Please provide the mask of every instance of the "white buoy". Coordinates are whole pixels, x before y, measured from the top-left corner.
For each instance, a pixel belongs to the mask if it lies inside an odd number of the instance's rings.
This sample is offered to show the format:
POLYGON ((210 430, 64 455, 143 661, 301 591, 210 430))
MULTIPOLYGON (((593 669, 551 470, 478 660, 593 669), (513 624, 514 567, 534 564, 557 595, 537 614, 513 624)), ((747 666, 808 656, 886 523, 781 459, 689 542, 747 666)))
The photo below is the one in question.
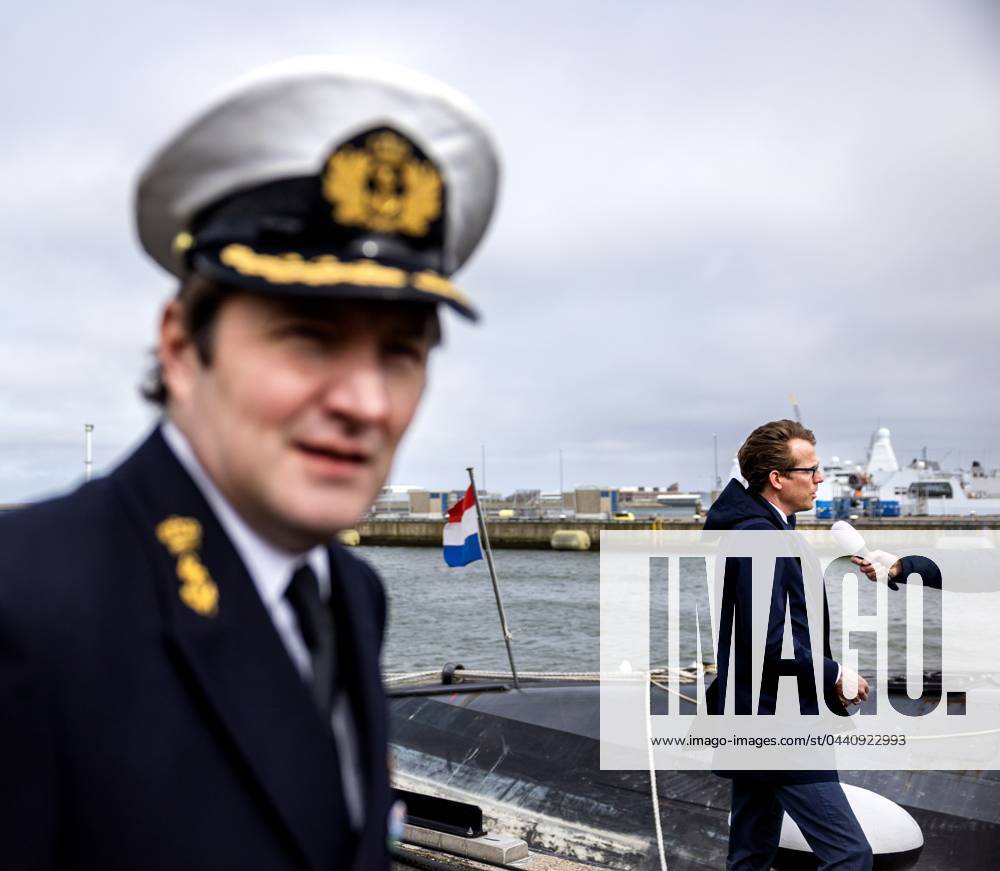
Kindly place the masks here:
POLYGON ((586 531, 571 529, 569 530, 558 530, 553 533, 550 540, 550 548, 557 550, 564 550, 585 551, 590 549, 591 541, 589 536, 586 531))
MULTIPOLYGON (((869 790, 848 784, 842 784, 845 795, 872 849, 875 869, 905 869, 915 866, 925 842, 917 821, 904 809, 891 800, 869 790)), ((775 869, 788 869, 804 867, 809 858, 815 867, 812 851, 797 825, 786 813, 783 817, 778 856, 774 864, 775 869)))
POLYGON ((361 541, 360 533, 355 529, 345 529, 337 532, 337 537, 341 544, 351 547, 360 545, 361 541))

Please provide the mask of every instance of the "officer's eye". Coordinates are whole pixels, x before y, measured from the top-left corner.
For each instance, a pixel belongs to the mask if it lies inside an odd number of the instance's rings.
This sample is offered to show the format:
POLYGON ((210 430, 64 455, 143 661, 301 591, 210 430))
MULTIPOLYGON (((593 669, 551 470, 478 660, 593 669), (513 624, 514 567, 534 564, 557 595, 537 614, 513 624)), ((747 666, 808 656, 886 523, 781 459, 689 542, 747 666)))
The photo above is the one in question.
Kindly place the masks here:
POLYGON ((426 344, 418 339, 401 339, 388 341, 383 346, 383 354, 387 359, 421 363, 425 361, 427 355, 426 344))
POLYGON ((294 322, 283 326, 277 331, 280 337, 294 341, 316 345, 328 346, 336 342, 336 335, 327 328, 306 322, 294 322))

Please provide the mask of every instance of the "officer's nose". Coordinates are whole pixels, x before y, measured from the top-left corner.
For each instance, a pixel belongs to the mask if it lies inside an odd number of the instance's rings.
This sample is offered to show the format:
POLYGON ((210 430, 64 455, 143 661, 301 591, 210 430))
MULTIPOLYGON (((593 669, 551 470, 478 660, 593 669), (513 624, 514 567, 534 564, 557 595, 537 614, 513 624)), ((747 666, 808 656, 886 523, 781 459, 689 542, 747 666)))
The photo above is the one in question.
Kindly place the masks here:
POLYGON ((329 415, 338 417, 357 425, 374 425, 383 421, 389 412, 389 399, 386 375, 377 347, 371 347, 364 343, 357 343, 335 360, 330 361, 322 397, 323 409, 329 415))

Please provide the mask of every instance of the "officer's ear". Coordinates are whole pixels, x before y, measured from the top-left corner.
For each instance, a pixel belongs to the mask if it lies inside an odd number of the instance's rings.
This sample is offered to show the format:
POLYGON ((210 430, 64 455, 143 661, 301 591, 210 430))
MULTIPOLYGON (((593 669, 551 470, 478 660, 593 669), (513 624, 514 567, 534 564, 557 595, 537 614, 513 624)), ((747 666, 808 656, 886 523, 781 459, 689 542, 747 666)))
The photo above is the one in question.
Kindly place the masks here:
POLYGON ((184 303, 178 298, 174 298, 165 307, 161 316, 157 353, 162 377, 170 401, 183 401, 190 396, 195 376, 201 365, 195 342, 189 329, 184 303))
POLYGON ((771 470, 769 473, 768 482, 773 490, 780 491, 783 486, 781 480, 781 473, 776 470, 771 470))

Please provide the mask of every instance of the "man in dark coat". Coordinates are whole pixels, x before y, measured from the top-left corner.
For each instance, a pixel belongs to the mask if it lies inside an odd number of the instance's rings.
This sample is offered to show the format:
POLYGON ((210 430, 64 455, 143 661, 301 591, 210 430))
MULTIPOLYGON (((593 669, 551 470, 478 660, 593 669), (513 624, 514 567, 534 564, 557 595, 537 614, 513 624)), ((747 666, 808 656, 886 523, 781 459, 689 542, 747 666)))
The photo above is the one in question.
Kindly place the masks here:
POLYGON ((146 250, 181 282, 160 323, 157 370, 147 392, 163 408, 163 419, 141 446, 111 474, 70 494, 0 518, 0 869, 270 869, 386 869, 389 802, 385 707, 378 666, 387 608, 379 579, 367 565, 331 542, 335 533, 356 523, 379 493, 424 389, 428 355, 439 339, 438 302, 471 316, 470 303, 448 278, 472 252, 487 226, 494 200, 498 166, 489 135, 461 96, 420 76, 309 58, 260 72, 188 126, 158 154, 141 179, 138 194, 139 235, 146 250))
MULTIPOLYGON (((770 869, 778 848, 783 810, 794 819, 819 860, 821 869, 870 869, 872 851, 840 785, 836 771, 736 771, 719 773, 733 779, 730 842, 727 868, 742 871, 770 869)), ((796 513, 813 507, 817 486, 823 479, 816 456, 814 434, 797 422, 783 419, 762 425, 749 435, 739 453, 740 468, 748 487, 733 478, 713 504, 706 518, 705 530, 794 530, 796 513)), ((735 713, 774 712, 777 689, 776 663, 781 657, 786 599, 792 630, 792 637, 808 686, 812 686, 813 670, 809 647, 802 573, 798 561, 788 558, 777 561, 763 666, 759 710, 753 707, 749 669, 751 637, 749 625, 752 596, 751 562, 743 558, 726 560, 723 599, 736 602, 733 610, 723 604, 717 679, 706 693, 709 712, 720 712, 726 696, 730 658, 736 659, 734 702, 735 713), (736 653, 732 658, 727 640, 733 638, 734 620, 736 653)), ((832 707, 845 706, 868 697, 868 683, 856 674, 857 696, 844 697, 844 671, 831 657, 828 616, 825 593, 822 678, 824 701, 832 707)), ((815 713, 822 702, 814 697, 806 700, 807 713, 815 713)))

